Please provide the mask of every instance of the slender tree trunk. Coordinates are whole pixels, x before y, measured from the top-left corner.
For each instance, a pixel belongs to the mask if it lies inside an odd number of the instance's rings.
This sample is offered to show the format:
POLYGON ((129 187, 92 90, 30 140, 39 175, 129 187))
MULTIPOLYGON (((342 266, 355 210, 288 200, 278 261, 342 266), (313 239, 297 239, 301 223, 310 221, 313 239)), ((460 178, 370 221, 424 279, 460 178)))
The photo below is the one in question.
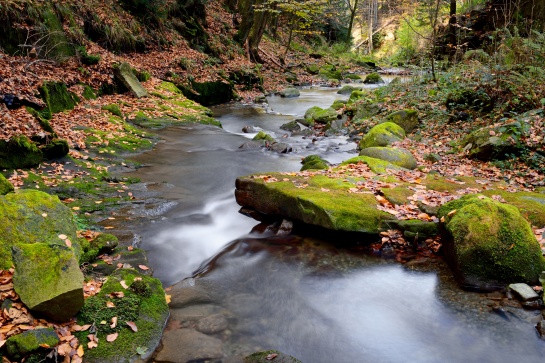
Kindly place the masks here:
POLYGON ((453 51, 457 50, 456 49, 457 41, 456 28, 457 20, 456 16, 457 10, 457 5, 456 0, 450 0, 450 8, 449 29, 449 41, 452 46, 453 51))
MULTIPOLYGON (((262 38, 263 34, 268 22, 270 16, 268 11, 260 11, 254 13, 254 19, 253 26, 248 37, 249 51, 250 58, 252 62, 263 63, 258 53, 258 48, 262 38)), ((260 5, 264 2, 262 0, 255 1, 260 5)))
POLYGON ((293 34, 293 30, 294 26, 292 25, 291 24, 290 29, 288 39, 286 47, 283 58, 285 58, 286 57, 289 50, 290 50, 292 37, 293 34))
POLYGON ((432 72, 433 82, 437 82, 435 62, 435 50, 436 46, 437 30, 437 25, 439 13, 440 3, 441 0, 436 0, 436 4, 433 16, 432 23, 432 27, 431 52, 430 51, 431 58, 432 72))
POLYGON ((352 37, 352 33, 354 21, 357 9, 358 4, 358 0, 354 0, 354 2, 353 6, 350 7, 350 18, 347 37, 347 42, 351 42, 352 37))

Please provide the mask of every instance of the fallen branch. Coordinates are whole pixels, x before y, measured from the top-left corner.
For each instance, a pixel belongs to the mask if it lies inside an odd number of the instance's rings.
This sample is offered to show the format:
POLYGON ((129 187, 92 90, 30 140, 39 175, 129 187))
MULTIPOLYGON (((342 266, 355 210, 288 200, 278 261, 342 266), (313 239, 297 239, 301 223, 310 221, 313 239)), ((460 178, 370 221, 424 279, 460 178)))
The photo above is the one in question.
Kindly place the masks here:
POLYGON ((283 68, 283 66, 273 58, 273 56, 268 53, 264 50, 262 48, 258 47, 258 51, 260 51, 266 56, 270 59, 270 61, 277 65, 278 67, 283 68))

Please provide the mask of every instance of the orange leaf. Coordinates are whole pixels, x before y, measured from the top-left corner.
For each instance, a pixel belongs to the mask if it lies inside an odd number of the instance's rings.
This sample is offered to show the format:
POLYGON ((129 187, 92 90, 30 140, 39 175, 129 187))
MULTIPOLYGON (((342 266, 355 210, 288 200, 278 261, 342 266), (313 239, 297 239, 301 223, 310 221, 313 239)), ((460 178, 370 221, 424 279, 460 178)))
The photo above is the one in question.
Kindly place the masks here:
POLYGON ((113 302, 109 301, 107 301, 106 304, 107 307, 110 308, 115 308, 115 304, 113 302))
POLYGON ((117 326, 117 322, 118 318, 116 317, 112 317, 111 322, 113 323, 110 325, 110 329, 111 327, 112 329, 116 327, 117 326))
POLYGON ((126 324, 130 327, 133 332, 137 332, 138 331, 137 327, 135 323, 131 321, 127 321, 126 324))
POLYGON ((148 267, 144 265, 138 265, 139 268, 145 271, 150 269, 148 268, 150 267, 148 267))
POLYGON ((89 343, 88 341, 87 347, 88 345, 88 349, 92 349, 98 346, 98 343, 94 341, 90 341, 89 343))
POLYGON ((112 342, 116 340, 118 336, 118 333, 114 333, 106 336, 106 340, 109 342, 112 342))
POLYGON ((65 243, 68 247, 72 247, 72 243, 68 238, 67 240, 66 238, 65 243))

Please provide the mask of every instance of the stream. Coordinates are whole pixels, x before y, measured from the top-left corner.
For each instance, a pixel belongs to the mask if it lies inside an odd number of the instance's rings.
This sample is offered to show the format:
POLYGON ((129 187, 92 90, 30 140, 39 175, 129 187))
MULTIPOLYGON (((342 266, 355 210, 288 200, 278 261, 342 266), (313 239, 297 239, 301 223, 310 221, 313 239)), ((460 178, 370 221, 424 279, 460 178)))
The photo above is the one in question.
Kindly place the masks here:
POLYGON ((390 260, 361 253, 357 248, 339 247, 339 241, 324 241, 314 237, 292 235, 278 237, 254 227, 260 223, 241 214, 234 198, 234 183, 237 176, 272 171, 299 171, 302 157, 316 153, 334 164, 354 156, 356 145, 343 136, 325 137, 314 140, 300 136, 291 137, 279 126, 301 116, 312 106, 329 107, 334 100, 348 97, 336 94, 337 88, 304 88, 299 98, 268 97, 269 105, 224 105, 213 108, 214 115, 222 122, 223 129, 200 125, 188 125, 159 131, 162 140, 154 150, 131 158, 145 166, 131 174, 142 179, 142 192, 157 202, 132 212, 145 217, 145 221, 133 227, 158 277, 166 287, 172 285, 171 319, 163 337, 163 349, 156 357, 156 362, 241 362, 244 356, 259 350, 276 349, 308 363, 399 362, 543 362, 545 343, 537 338, 534 327, 539 313, 507 306, 493 310, 490 306, 497 303, 494 296, 463 291, 458 288, 446 266, 439 259, 425 259, 402 265, 390 260), (241 128, 246 125, 259 127, 277 139, 293 145, 294 153, 280 154, 262 150, 242 150, 238 147, 256 134, 243 134, 241 128))

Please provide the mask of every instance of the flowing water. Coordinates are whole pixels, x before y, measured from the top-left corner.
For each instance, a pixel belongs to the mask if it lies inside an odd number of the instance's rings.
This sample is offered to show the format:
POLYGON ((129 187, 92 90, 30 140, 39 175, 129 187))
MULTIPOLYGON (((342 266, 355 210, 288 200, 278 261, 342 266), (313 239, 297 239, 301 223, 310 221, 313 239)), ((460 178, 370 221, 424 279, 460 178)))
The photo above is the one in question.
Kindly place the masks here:
POLYGON ((357 248, 341 248, 337 244, 302 236, 272 237, 266 233, 251 232, 257 222, 240 214, 233 195, 236 176, 271 171, 297 171, 302 157, 317 153, 334 164, 354 155, 356 144, 343 137, 328 137, 314 140, 299 136, 283 138, 286 133, 279 126, 300 116, 311 106, 327 107, 340 96, 332 89, 313 88, 302 90, 301 97, 292 99, 269 97, 269 107, 236 105, 216 107, 213 111, 223 125, 223 130, 198 124, 160 131, 163 141, 153 151, 134 158, 144 165, 137 174, 157 196, 168 201, 149 211, 149 222, 136 227, 157 276, 167 286, 179 282, 173 289, 203 289, 210 300, 200 305, 172 310, 172 321, 187 315, 189 307, 196 316, 205 316, 207 311, 222 312, 228 319, 228 329, 213 336, 223 341, 223 362, 237 362, 246 354, 263 349, 277 349, 298 358, 305 363, 360 362, 542 362, 545 352, 545 344, 537 338, 533 327, 539 314, 508 307, 492 312, 489 306, 495 302, 479 294, 459 290, 444 265, 438 260, 422 260, 409 266, 359 253, 357 248), (294 146, 295 153, 279 154, 261 150, 242 150, 238 147, 254 135, 241 133, 244 125, 257 126, 275 137, 294 146), (198 277, 186 279, 196 272, 198 277))

